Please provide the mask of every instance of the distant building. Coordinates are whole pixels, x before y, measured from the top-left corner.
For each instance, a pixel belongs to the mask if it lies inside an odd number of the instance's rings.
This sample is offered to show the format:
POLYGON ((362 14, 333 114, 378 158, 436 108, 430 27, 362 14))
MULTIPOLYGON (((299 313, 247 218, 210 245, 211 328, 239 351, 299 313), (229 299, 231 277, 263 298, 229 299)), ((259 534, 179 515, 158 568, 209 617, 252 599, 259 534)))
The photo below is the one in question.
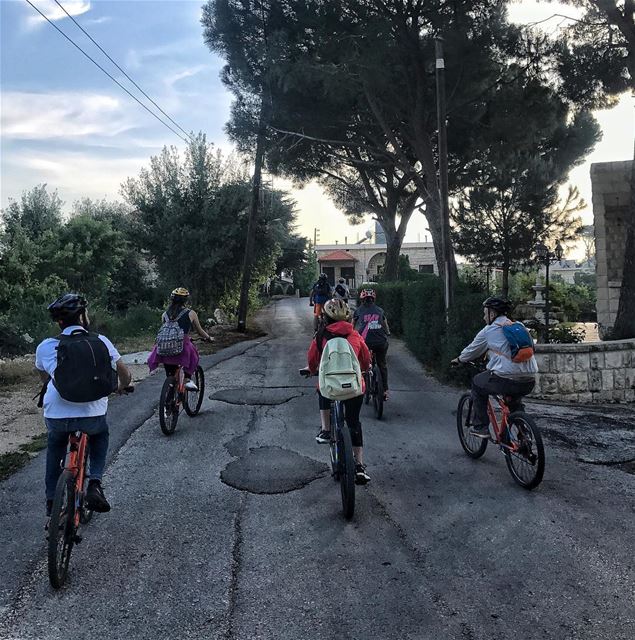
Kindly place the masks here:
POLYGON ((550 266, 550 273, 551 277, 558 277, 568 284, 575 284, 575 278, 576 274, 595 274, 595 265, 586 262, 582 263, 578 263, 573 260, 562 260, 558 262, 553 262, 550 266))
MULTIPOLYGON (((320 270, 328 275, 329 281, 333 284, 340 278, 344 278, 350 287, 355 288, 364 282, 375 281, 382 272, 386 257, 387 245, 383 242, 370 244, 363 243, 351 244, 316 245, 315 249, 320 270)), ((429 242, 418 242, 416 243, 403 243, 401 250, 401 255, 408 256, 411 268, 423 273, 434 273, 438 275, 433 244, 429 242)))

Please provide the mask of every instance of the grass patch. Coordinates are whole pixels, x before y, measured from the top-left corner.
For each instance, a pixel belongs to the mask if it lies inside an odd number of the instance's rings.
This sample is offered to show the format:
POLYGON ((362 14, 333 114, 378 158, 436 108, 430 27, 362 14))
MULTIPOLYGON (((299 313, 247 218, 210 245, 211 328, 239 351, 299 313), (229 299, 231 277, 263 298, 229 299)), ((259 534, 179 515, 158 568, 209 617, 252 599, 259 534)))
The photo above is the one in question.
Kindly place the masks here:
POLYGON ((4 387, 14 386, 23 382, 31 382, 40 380, 34 369, 34 363, 32 360, 23 358, 12 360, 8 360, 0 362, 0 385, 4 387))
POLYGON ((30 442, 20 445, 18 451, 7 453, 0 455, 0 481, 4 480, 27 464, 34 454, 46 448, 47 444, 47 432, 33 437, 30 442))
POLYGON ((18 448, 21 452, 32 453, 36 453, 43 449, 47 447, 47 431, 41 434, 33 437, 30 442, 22 445, 18 448))
POLYGON ((0 456, 0 481, 4 480, 24 466, 30 459, 30 455, 25 452, 18 451, 4 454, 0 456))
POLYGON ((113 341, 118 351, 123 354, 128 353, 135 353, 141 351, 150 351, 153 347, 156 336, 156 330, 155 332, 142 334, 141 335, 128 337, 113 341))

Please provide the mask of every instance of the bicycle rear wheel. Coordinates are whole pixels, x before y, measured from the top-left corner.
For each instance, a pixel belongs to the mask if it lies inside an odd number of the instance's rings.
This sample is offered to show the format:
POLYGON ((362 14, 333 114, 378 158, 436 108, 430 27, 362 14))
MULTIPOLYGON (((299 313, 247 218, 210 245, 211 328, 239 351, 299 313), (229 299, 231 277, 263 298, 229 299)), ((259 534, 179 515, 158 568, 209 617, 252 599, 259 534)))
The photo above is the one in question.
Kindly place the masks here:
POLYGON ((355 465, 353 453, 352 442, 349 428, 344 422, 343 413, 340 408, 337 416, 336 437, 337 440, 339 476, 341 492, 343 516, 348 520, 352 519, 354 513, 355 503, 355 465))
POLYGON ((176 385, 176 379, 172 376, 168 376, 165 380, 160 394, 159 411, 159 419, 162 432, 167 436, 172 435, 175 431, 178 418, 179 409, 176 400, 177 396, 176 385))
POLYGON ((367 406, 370 403, 371 395, 372 376, 367 373, 364 373, 365 385, 364 402, 367 406))
POLYGON ((507 434, 507 445, 512 448, 504 448, 505 459, 510 473, 516 482, 525 489, 531 490, 540 484, 544 475, 545 459, 544 446, 540 432, 533 418, 524 412, 511 413, 508 419, 507 434))
POLYGON ((384 389, 382 376, 378 366, 376 364, 373 368, 374 389, 373 390, 373 403, 375 414, 375 416, 378 420, 382 418, 383 414, 384 400, 384 389))
POLYGON ((475 459, 480 457, 484 454, 487 447, 488 439, 474 436, 469 433, 472 410, 472 402, 470 393, 466 393, 460 398, 457 409, 457 429, 461 445, 467 455, 475 459))
POLYGON ((57 483, 52 508, 48 531, 48 570, 50 582, 53 588, 58 589, 63 585, 67 576, 70 558, 74 543, 75 535, 74 517, 75 511, 75 498, 74 475, 68 470, 64 470, 57 483))
POLYGON ((204 373, 202 367, 198 366, 194 374, 193 379, 199 391, 186 391, 184 406, 187 415, 191 417, 196 416, 200 410, 203 401, 205 384, 204 373))

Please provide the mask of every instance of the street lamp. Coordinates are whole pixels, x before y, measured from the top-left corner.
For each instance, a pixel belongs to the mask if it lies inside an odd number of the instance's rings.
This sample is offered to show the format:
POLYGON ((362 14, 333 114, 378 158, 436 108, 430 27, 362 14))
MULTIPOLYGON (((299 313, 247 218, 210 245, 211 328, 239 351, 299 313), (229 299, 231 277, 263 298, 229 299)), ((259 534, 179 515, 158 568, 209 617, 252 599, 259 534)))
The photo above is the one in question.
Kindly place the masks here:
POLYGON ((545 343, 549 343, 549 326, 550 322, 549 318, 550 310, 549 279, 549 273, 550 263, 553 258, 559 261, 562 259, 564 250, 559 240, 557 240, 553 253, 545 243, 539 243, 535 246, 534 250, 539 261, 544 262, 545 266, 545 332, 544 330, 545 343))

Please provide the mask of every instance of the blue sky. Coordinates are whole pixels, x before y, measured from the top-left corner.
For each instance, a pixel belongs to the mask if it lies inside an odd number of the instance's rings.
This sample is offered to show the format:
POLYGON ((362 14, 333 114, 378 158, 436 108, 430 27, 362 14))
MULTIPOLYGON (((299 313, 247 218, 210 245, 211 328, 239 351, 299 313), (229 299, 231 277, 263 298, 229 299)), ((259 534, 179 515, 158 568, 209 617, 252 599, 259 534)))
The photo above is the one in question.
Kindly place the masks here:
MULTIPOLYGON (((2 205, 23 190, 42 181, 57 189, 67 204, 81 196, 114 198, 118 196, 118 185, 128 175, 132 175, 166 144, 182 145, 182 141, 147 113, 39 16, 27 3, 20 0, 1 0, 0 7, 2 50, 1 69, 2 91, 2 205)), ((74 17, 157 103, 187 131, 205 131, 212 142, 227 145, 222 129, 229 115, 230 98, 218 78, 223 62, 204 46, 199 18, 201 3, 186 1, 75 1, 64 0, 63 4, 74 17)), ((54 22, 120 80, 121 76, 66 16, 54 22)), ((54 2, 47 0, 31 0, 50 17, 57 18, 61 12, 54 2)))
MULTIPOLYGON (((2 128, 0 155, 0 206, 6 206, 9 198, 18 198, 23 190, 44 182, 57 191, 68 208, 80 197, 119 199, 119 186, 128 176, 133 176, 165 145, 184 146, 182 141, 154 119, 81 54, 23 0, 0 0, 0 65, 2 128)), ((225 150, 231 150, 222 129, 229 116, 231 98, 218 78, 223 62, 205 47, 199 20, 202 0, 60 0, 69 12, 168 114, 187 131, 204 131, 210 140, 225 150)), ((625 97, 615 110, 597 114, 605 136, 585 164, 571 172, 571 181, 578 186, 589 205, 583 217, 588 224, 592 221, 589 169, 591 162, 631 159, 634 132, 632 98, 625 97)), ((321 242, 354 241, 371 226, 370 221, 352 228, 316 185, 294 192, 298 204, 300 232, 312 238, 314 227, 319 227, 321 242)), ((120 74, 61 11, 52 0, 30 0, 120 80, 120 74)), ((571 6, 523 0, 511 6, 510 17, 520 23, 541 20, 557 12, 571 15, 571 6)), ((427 223, 419 214, 410 223, 405 241, 425 240, 427 223)), ((275 179, 274 186, 289 186, 283 180, 275 179)), ((557 30, 560 18, 552 23, 557 30)))

